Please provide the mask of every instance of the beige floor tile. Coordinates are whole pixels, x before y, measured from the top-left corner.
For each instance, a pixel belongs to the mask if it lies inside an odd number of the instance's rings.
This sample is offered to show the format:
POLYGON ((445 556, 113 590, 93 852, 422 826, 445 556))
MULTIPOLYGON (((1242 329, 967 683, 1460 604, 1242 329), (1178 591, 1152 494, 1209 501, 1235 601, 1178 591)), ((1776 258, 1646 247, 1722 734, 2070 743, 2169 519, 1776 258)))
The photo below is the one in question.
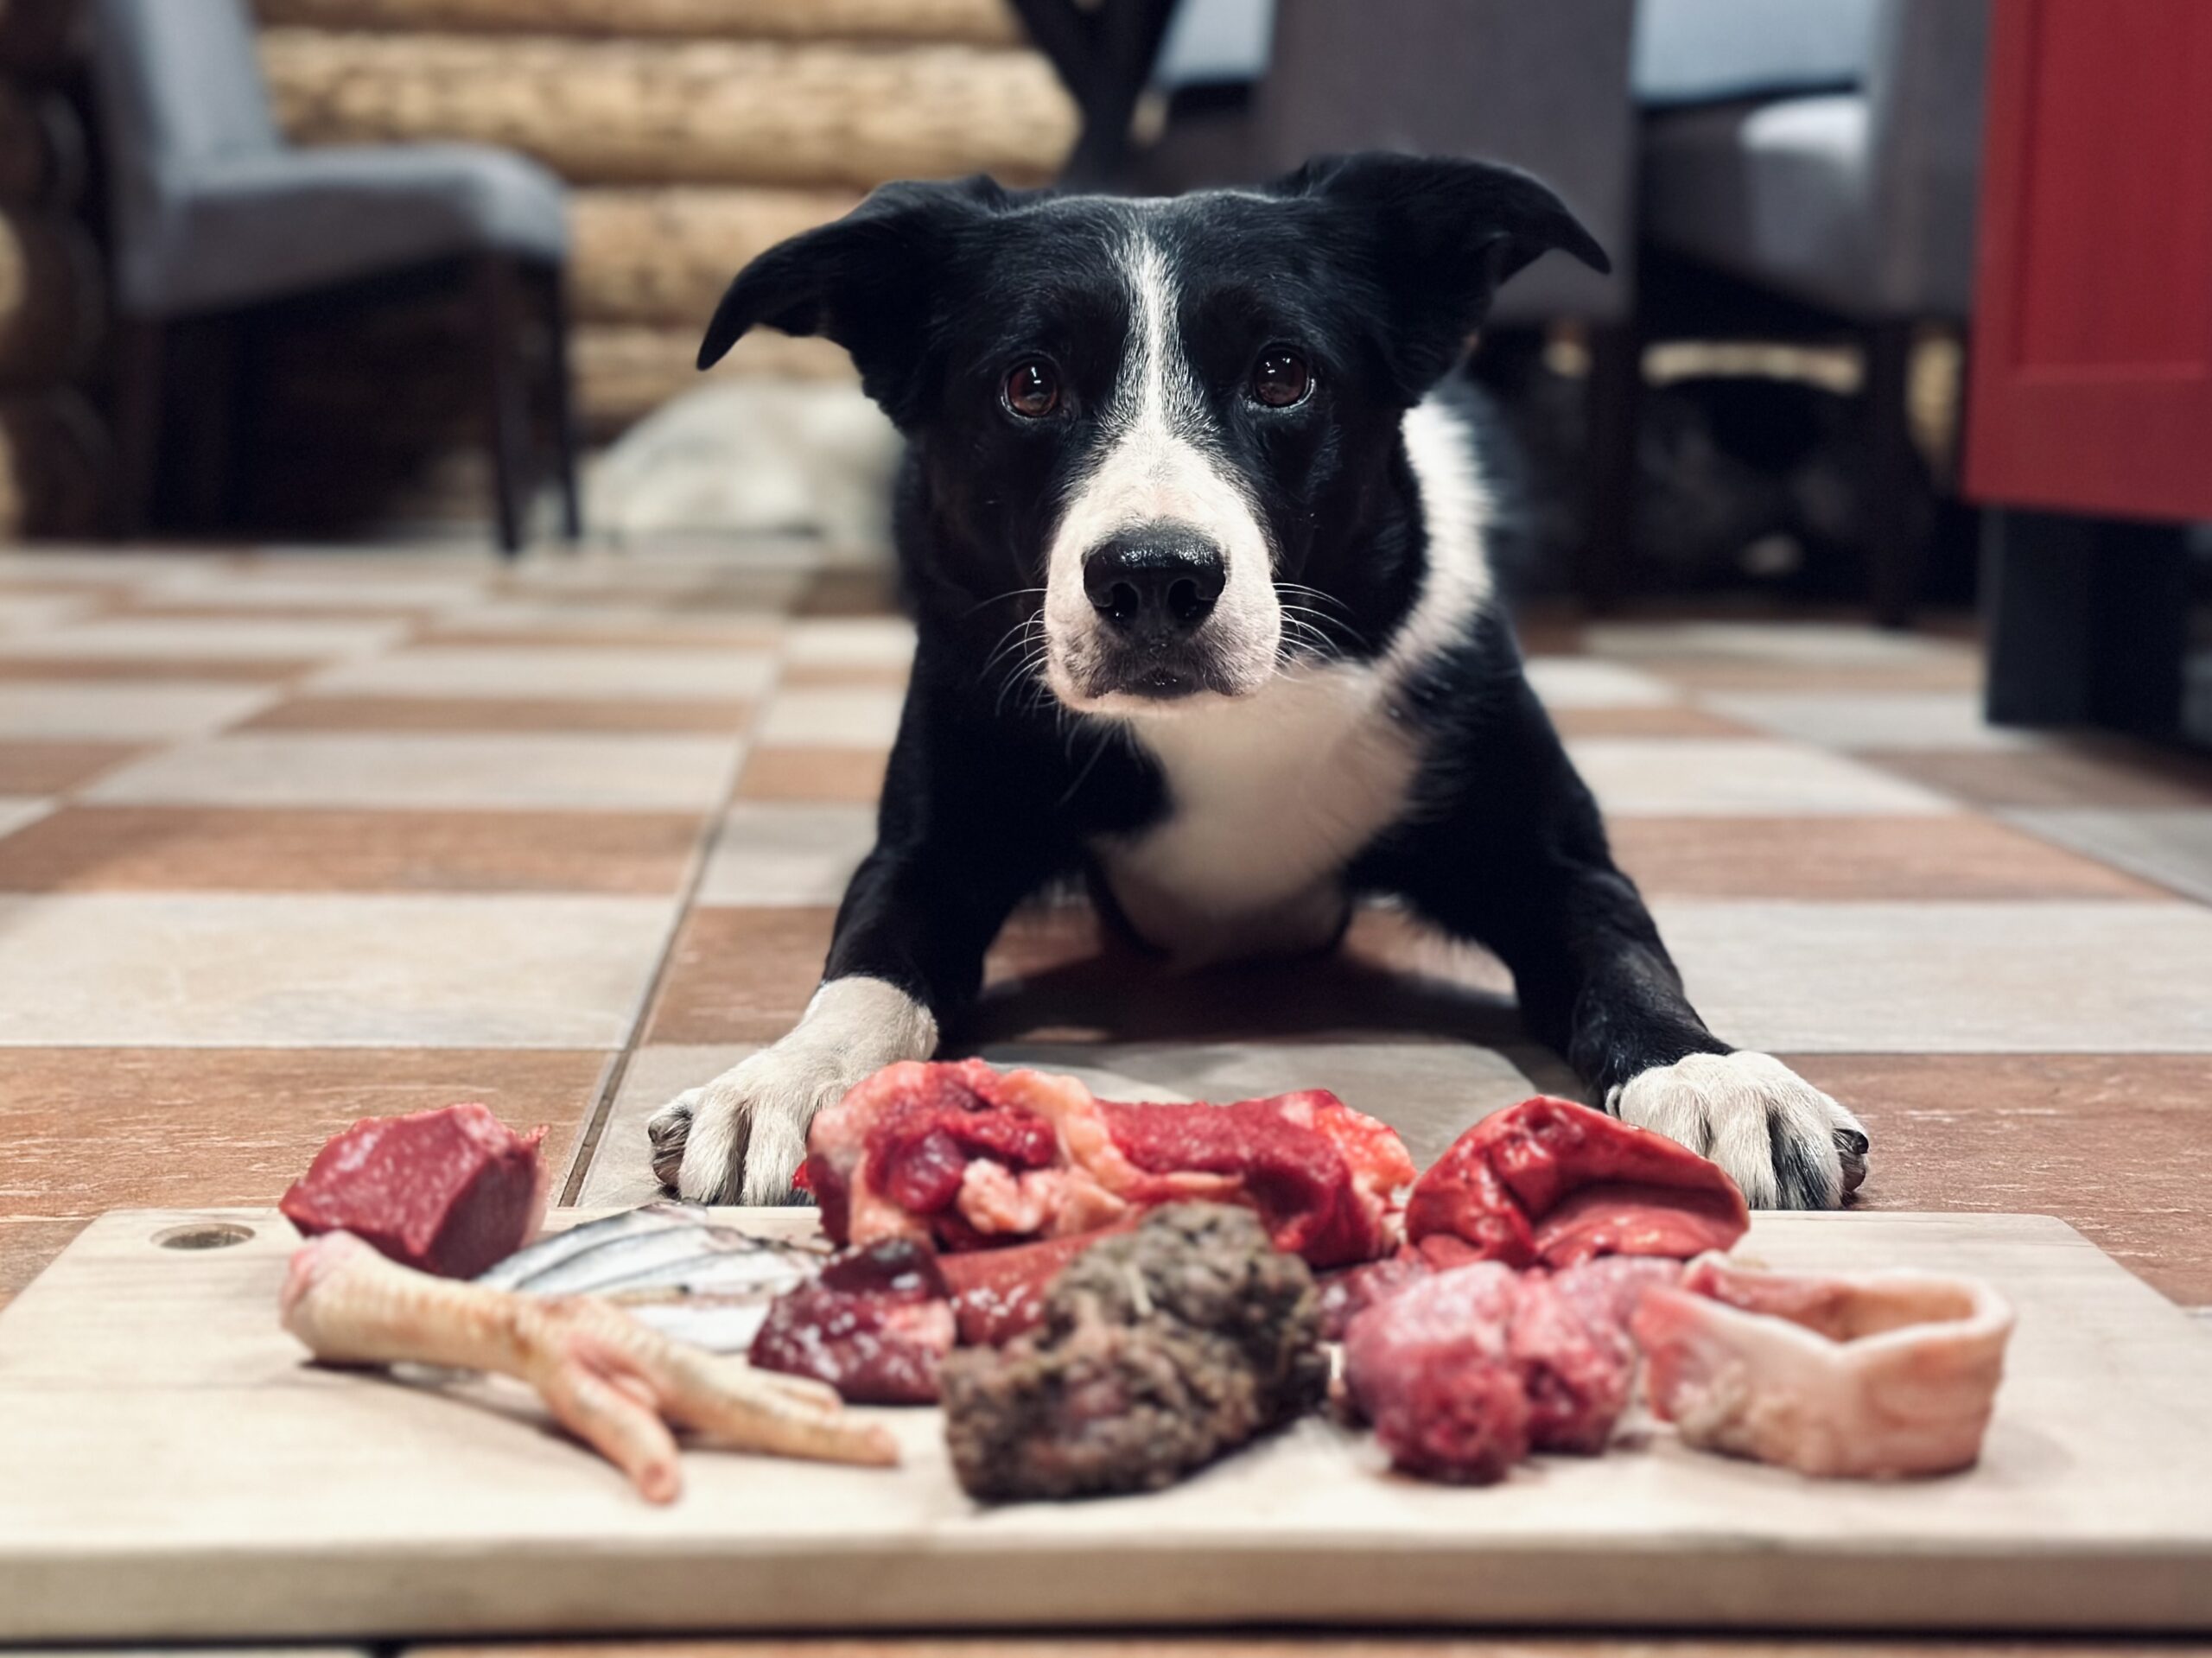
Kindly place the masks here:
POLYGON ((0 591, 0 638, 46 629, 85 615, 101 601, 97 594, 27 594, 0 591))
POLYGON ((1920 634, 1886 632, 1858 624, 1782 621, 1688 620, 1605 623, 1589 625, 1583 632, 1586 648, 1599 655, 1631 658, 1720 657, 1802 668, 1843 665, 1908 664, 1974 658, 1974 647, 1957 640, 1920 634))
POLYGON ((662 1045, 640 1046, 630 1054, 617 1094, 594 1142, 579 1151, 580 1167, 571 1169, 565 1190, 575 1194, 569 1201, 585 1206, 633 1207, 664 1195, 652 1168, 645 1125, 652 1114, 677 1095, 711 1080, 759 1050, 759 1045, 662 1045))
POLYGON ((227 735, 157 754, 111 773, 86 791, 86 798, 104 804, 553 810, 705 810, 720 803, 728 788, 740 746, 735 738, 582 734, 254 734, 227 735))
POLYGON ((2005 814, 2009 820, 2031 834, 2074 848, 2203 902, 2212 903, 2212 809, 2174 810, 2026 810, 2005 814))
POLYGON ((896 734, 904 698, 894 688, 850 688, 792 689, 781 692, 772 700, 764 715, 758 739, 763 746, 882 750, 889 746, 896 734))
POLYGON ((1552 708, 1548 712, 1560 737, 1571 740, 1586 738, 1748 738, 1760 734, 1743 725, 1685 701, 1665 705, 1635 707, 1552 708))
POLYGON ((318 570, 310 561, 288 561, 280 565, 196 570, 186 577, 149 584, 139 596, 147 604, 225 607, 244 612, 262 610, 297 611, 441 612, 475 601, 484 593, 489 578, 395 572, 364 573, 357 567, 318 570))
POLYGON ((874 842, 876 813, 868 806, 785 804, 745 801, 734 807, 723 818, 696 899, 700 904, 741 905, 834 905, 840 901, 853 871, 874 842))
POLYGON ((5 837, 48 815, 53 809, 54 802, 42 798, 0 795, 0 837, 5 837))
POLYGON ((1752 740, 1589 738, 1571 740, 1567 746, 1575 764, 1609 816, 1709 816, 1938 814, 1956 810, 1939 795, 1847 758, 1801 745, 1752 740))
POLYGON ((1556 657, 1532 658, 1527 664, 1528 679, 1547 707, 1555 709, 1586 708, 1660 708, 1681 702, 1681 692, 1663 680, 1627 665, 1592 657, 1556 657))
POLYGON ((372 658, 341 664, 309 681, 310 692, 395 696, 698 699, 722 701, 757 699, 774 680, 774 657, 767 652, 734 649, 561 648, 524 645, 484 647, 440 645, 415 646, 372 658))
POLYGON ((0 680, 0 737, 128 741, 195 736, 212 732, 245 718, 276 700, 279 693, 267 685, 143 682, 109 684, 73 681, 0 680))
POLYGON ((1660 900, 1653 908, 1695 1004, 1719 1034, 1745 1047, 1808 1052, 2212 1052, 2212 912, 2187 903, 2055 901, 2037 903, 1708 903, 1660 900))
POLYGON ((303 661, 354 657, 381 649, 404 637, 406 624, 391 619, 308 620, 251 617, 222 618, 102 617, 43 630, 34 635, 0 638, 0 656, 34 660, 44 657, 303 661))
POLYGON ((0 1045, 41 1046, 256 1046, 604 1047, 625 1042, 673 920, 671 899, 565 896, 318 895, 251 896, 90 893, 0 899, 0 1045))
POLYGON ((791 663, 817 666, 904 669, 912 662, 916 642, 913 626, 901 618, 809 618, 793 623, 786 638, 786 651, 791 663))
POLYGON ((1887 694, 1869 691, 1857 694, 1827 693, 1745 692, 1707 695, 1704 703, 1724 715, 1774 734, 1827 747, 1847 750, 1896 750, 2006 751, 2036 747, 2043 740, 2030 731, 1988 725, 1983 717, 1981 696, 1972 691, 1887 694))

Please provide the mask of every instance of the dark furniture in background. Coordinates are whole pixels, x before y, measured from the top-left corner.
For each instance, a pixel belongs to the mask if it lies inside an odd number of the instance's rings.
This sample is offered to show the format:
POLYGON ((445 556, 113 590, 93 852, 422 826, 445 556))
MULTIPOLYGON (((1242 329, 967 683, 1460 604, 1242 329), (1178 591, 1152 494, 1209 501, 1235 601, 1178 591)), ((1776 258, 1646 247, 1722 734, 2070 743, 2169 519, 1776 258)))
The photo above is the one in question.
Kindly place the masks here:
POLYGON ((580 530, 562 276, 569 243, 561 184, 535 163, 499 150, 468 145, 400 145, 297 149, 284 145, 270 111, 245 0, 93 0, 94 60, 111 198, 117 308, 124 324, 118 387, 124 533, 137 533, 151 505, 166 448, 181 436, 198 442, 199 472, 233 473, 242 459, 206 439, 232 430, 238 397, 176 381, 251 378, 251 319, 266 308, 442 266, 467 272, 483 320, 484 396, 500 546, 512 555, 522 546, 537 469, 530 399, 533 378, 547 383, 555 467, 569 536, 580 530), (214 335, 230 347, 187 376, 177 369, 181 346, 214 335), (195 432, 170 416, 179 389, 213 391, 195 399, 195 432), (530 351, 531 300, 549 322, 543 352, 530 351))
POLYGON ((2184 523, 2212 520, 2212 7, 2199 0, 1998 0, 1991 57, 1986 166, 1966 480, 1969 493, 1986 504, 1986 608, 1990 619, 1989 717, 2025 725, 2090 722, 2167 735, 2182 725, 2190 593, 2184 523))
MULTIPOLYGON (((1863 356, 1860 522, 1876 616, 1886 626, 1906 623, 1920 587, 1923 537, 1905 511, 1916 461, 1908 416, 1909 370, 1916 329, 1931 321, 1963 327, 1971 308, 1988 0, 1644 0, 1647 66, 1663 82, 1676 66, 1706 65, 1732 94, 1767 92, 1764 81, 1784 82, 1788 90, 1651 112, 1643 130, 1640 209, 1648 255, 1639 317, 1648 337, 1745 337, 1747 334, 1853 340, 1863 356), (1764 61, 1757 51, 1764 30, 1774 49, 1764 61)), ((1601 605, 1619 585, 1617 574, 1600 572, 1585 595, 1601 605)), ((1666 102, 1681 90, 1661 86, 1666 102)))

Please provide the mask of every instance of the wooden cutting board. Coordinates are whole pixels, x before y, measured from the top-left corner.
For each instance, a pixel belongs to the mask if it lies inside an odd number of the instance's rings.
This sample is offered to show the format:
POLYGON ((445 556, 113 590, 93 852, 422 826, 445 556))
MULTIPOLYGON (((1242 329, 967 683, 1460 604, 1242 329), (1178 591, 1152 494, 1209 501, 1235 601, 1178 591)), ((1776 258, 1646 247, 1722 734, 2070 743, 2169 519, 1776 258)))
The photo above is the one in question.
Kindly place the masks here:
POLYGON ((1789 1269, 1909 1266, 1986 1275, 2016 1301, 2020 1320, 1983 1464, 1966 1475, 1910 1484, 1827 1483, 1688 1451, 1659 1429, 1600 1459, 1543 1458, 1484 1491, 1430 1487, 1389 1475, 1366 1439, 1317 1420, 1159 1496, 980 1510, 951 1482, 934 1411, 889 1412, 909 1455, 898 1471, 840 1469, 704 1451, 686 1457, 686 1495, 670 1509, 644 1504, 612 1470, 545 1427, 531 1409, 307 1364, 274 1314, 291 1229, 270 1211, 136 1212, 99 1220, 0 1317, 0 1640, 360 1637, 660 1629, 1236 1623, 2026 1629, 2212 1629, 2212 1337, 2057 1220, 2027 1216, 1760 1216, 1742 1253, 1789 1269), (251 1234, 228 1248, 174 1248, 227 1230, 251 1234))

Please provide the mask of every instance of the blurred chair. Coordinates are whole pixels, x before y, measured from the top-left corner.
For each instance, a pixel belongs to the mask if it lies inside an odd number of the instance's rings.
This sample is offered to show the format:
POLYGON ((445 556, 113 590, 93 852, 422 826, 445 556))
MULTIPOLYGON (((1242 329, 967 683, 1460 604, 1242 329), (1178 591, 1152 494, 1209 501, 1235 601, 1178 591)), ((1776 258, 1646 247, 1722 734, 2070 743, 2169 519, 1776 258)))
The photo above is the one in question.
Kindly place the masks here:
POLYGON ((129 530, 143 521, 159 467, 169 334, 176 324, 207 318, 231 320, 279 302, 442 264, 470 266, 482 309, 486 401, 500 544, 511 555, 522 546, 533 467, 525 282, 540 279, 550 295, 552 423, 568 536, 580 532, 562 276, 569 243, 562 185, 531 161, 485 147, 435 144, 295 149, 284 144, 270 113, 245 0, 93 0, 95 77, 106 136, 119 310, 127 325, 118 393, 129 530))
POLYGON ((1543 259, 1503 289, 1491 321, 1492 329, 1529 328, 1564 320, 1584 325, 1591 347, 1586 457, 1590 511, 1576 575, 1584 591, 1624 564, 1633 475, 1634 405, 1641 382, 1633 310, 1635 112, 1629 89, 1635 0, 1276 0, 1271 62, 1234 125, 1195 126, 1185 149, 1147 181, 1166 189, 1265 177, 1291 169, 1317 153, 1374 148, 1482 157, 1521 166, 1556 188, 1616 262, 1610 279, 1566 259, 1543 259))
POLYGON ((1645 0, 1637 46, 1639 89, 1656 107, 1644 124, 1641 209, 1647 252, 1643 312, 1650 331, 1674 334, 1847 332, 1862 350, 1865 465, 1861 511, 1877 618, 1886 626, 1904 626, 1918 593, 1923 550, 1905 511, 1915 457, 1906 404, 1915 328, 1928 322, 1965 324, 1970 311, 1987 15, 1985 0, 1645 0))

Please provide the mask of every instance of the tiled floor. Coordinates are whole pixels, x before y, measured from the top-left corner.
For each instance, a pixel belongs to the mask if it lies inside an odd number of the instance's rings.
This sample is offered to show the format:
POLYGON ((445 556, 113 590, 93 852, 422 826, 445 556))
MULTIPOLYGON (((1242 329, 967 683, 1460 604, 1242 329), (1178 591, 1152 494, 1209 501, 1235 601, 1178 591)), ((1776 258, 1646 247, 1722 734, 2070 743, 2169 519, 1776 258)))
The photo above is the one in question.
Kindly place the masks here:
MULTIPOLYGON (((550 557, 508 573, 458 554, 130 558, 0 556, 0 1299, 105 1207, 270 1201, 332 1130, 356 1115, 477 1096, 514 1121, 550 1123, 568 1197, 615 1204, 650 1194, 639 1125, 659 1102, 781 1032, 810 994, 844 876, 865 848, 911 638, 903 624, 775 563, 673 556, 550 557)), ((1712 621, 1542 626, 1534 677, 1611 812, 1621 858, 1649 893, 1700 1004, 1729 1037, 1783 1052, 1861 1111, 1876 1137, 1872 1205, 2056 1211, 2185 1304, 2212 1299, 2212 764, 1983 727, 1973 648, 1952 638, 1878 636, 1848 625, 1712 621)), ((1022 914, 992 953, 992 989, 969 1039, 999 1058, 1082 1067, 1132 1089, 1218 1096, 1320 1083, 1397 1122, 1426 1158, 1478 1111, 1567 1078, 1519 1033, 1497 964, 1371 913, 1336 961, 1162 984, 1103 938, 1085 911, 1022 914)))

